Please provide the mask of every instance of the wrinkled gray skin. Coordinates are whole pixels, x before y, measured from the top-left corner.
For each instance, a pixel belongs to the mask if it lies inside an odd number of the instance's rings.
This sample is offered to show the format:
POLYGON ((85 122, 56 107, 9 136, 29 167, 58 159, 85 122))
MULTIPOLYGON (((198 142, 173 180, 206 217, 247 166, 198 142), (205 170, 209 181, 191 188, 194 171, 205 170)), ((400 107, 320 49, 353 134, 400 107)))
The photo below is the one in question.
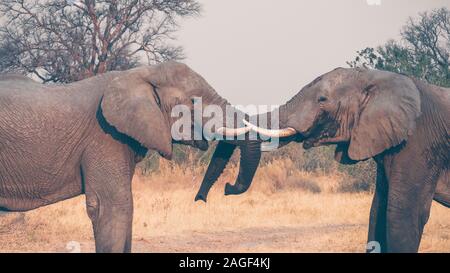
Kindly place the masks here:
POLYGON ((335 155, 335 159, 344 164, 352 164, 372 158, 377 162, 377 175, 376 190, 371 208, 368 241, 376 241, 380 243, 382 252, 417 252, 424 227, 429 216, 432 199, 450 208, 450 176, 449 172, 450 152, 449 130, 450 126, 450 89, 430 85, 403 75, 373 70, 339 68, 318 78, 301 90, 297 95, 284 105, 280 107, 281 127, 293 127, 297 132, 297 140, 302 141, 305 149, 317 146, 337 144, 335 155))
MULTIPOLYGON (((80 195, 85 194, 88 215, 92 221, 97 252, 127 252, 131 251, 133 205, 131 187, 131 180, 137 163, 144 157, 148 149, 156 150, 164 157, 171 159, 173 142, 170 128, 175 119, 170 117, 172 106, 180 104, 192 106, 192 98, 202 97, 204 106, 211 104, 220 105, 223 110, 228 103, 215 92, 204 79, 183 64, 171 62, 155 66, 146 66, 122 72, 112 72, 68 85, 42 85, 22 76, 10 75, 0 76, 0 211, 27 211, 80 195)), ((209 148, 205 140, 180 142, 203 149, 209 148)), ((249 141, 240 141, 242 156, 248 159, 249 141)), ((229 141, 227 145, 236 145, 236 141, 229 141)), ((236 185, 242 184, 238 177, 236 185)), ((256 155, 260 154, 258 146, 256 155)))

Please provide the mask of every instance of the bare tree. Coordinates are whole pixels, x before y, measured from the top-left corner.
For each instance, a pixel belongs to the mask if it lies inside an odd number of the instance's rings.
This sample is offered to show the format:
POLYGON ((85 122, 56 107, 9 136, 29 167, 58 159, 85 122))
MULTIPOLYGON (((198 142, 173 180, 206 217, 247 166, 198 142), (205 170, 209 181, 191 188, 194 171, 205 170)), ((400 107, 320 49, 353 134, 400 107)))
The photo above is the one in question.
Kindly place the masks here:
POLYGON ((195 0, 0 0, 0 11, 3 21, 0 25, 0 71, 15 71, 33 74, 45 82, 72 82, 111 70, 123 70, 134 66, 143 58, 150 64, 166 60, 183 58, 182 48, 168 44, 174 38, 173 34, 179 27, 177 22, 180 18, 199 15, 201 5, 195 0))
POLYGON ((430 82, 444 86, 450 86, 450 72, 449 68, 450 60, 450 10, 447 8, 441 8, 428 12, 420 13, 418 17, 410 18, 401 32, 402 40, 398 41, 391 40, 384 45, 377 48, 367 48, 358 52, 358 56, 352 61, 348 63, 351 67, 363 66, 412 75, 416 77, 424 79, 430 82))

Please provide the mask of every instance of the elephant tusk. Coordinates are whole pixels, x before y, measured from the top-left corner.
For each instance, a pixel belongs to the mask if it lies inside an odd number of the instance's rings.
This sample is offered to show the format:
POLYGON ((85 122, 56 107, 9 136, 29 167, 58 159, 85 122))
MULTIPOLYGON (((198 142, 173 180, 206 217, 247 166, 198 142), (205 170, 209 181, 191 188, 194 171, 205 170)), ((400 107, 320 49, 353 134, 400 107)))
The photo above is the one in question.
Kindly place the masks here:
POLYGON ((267 129, 258 127, 259 126, 254 125, 249 122, 245 120, 243 120, 244 124, 253 130, 262 135, 274 138, 279 138, 288 137, 293 135, 297 133, 295 129, 290 127, 278 130, 267 129))
POLYGON ((216 130, 217 135, 218 134, 224 136, 239 136, 245 134, 251 130, 249 127, 237 128, 233 128, 221 127, 216 130))

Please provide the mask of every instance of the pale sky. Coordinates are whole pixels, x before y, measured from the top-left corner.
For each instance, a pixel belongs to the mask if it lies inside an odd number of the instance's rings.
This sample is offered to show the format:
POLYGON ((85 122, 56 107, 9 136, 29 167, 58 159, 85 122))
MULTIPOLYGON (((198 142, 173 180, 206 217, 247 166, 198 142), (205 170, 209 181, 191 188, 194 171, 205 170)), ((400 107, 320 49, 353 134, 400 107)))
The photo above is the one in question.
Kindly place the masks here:
POLYGON ((177 43, 184 47, 187 59, 183 61, 204 77, 216 90, 221 95, 233 104, 282 104, 298 92, 300 88, 318 76, 340 66, 347 67, 346 61, 353 60, 357 51, 368 46, 374 47, 382 44, 392 38, 398 38, 401 28, 410 16, 414 16, 423 11, 445 6, 450 7, 450 0, 225 0, 199 0, 203 6, 202 17, 182 21, 177 43), (381 6, 370 5, 366 3, 381 1, 381 6))

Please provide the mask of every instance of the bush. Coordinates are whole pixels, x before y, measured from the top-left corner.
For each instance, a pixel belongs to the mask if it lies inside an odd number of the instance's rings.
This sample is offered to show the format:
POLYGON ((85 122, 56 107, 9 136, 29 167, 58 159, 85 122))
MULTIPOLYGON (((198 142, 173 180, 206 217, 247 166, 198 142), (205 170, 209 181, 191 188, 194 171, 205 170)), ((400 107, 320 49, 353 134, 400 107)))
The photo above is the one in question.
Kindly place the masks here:
MULTIPOLYGON (((374 162, 370 160, 353 165, 344 165, 337 163, 334 159, 334 146, 320 147, 308 150, 304 150, 300 144, 296 143, 290 143, 290 144, 272 152, 263 153, 260 165, 260 167, 269 167, 268 180, 272 181, 272 190, 281 190, 293 187, 301 188, 314 193, 319 193, 321 190, 317 183, 308 179, 300 178, 294 174, 296 171, 314 173, 321 175, 328 175, 343 174, 344 177, 348 177, 339 186, 337 191, 342 192, 370 192, 374 190, 375 184, 376 170, 374 162), (292 163, 286 164, 287 160, 292 163)), ((207 168, 217 143, 211 143, 210 147, 206 153, 188 146, 178 145, 174 145, 174 151, 173 160, 168 163, 188 169, 207 168)), ((160 156, 156 153, 152 152, 139 164, 143 175, 159 171, 159 162, 160 156)), ((239 149, 237 149, 230 161, 230 165, 235 165, 239 164, 239 149)))
POLYGON ((369 192, 373 191, 372 187, 373 183, 371 183, 367 180, 362 180, 349 177, 348 179, 343 179, 339 186, 338 191, 338 192, 347 193, 369 192))
POLYGON ((316 181, 310 179, 302 178, 291 178, 293 179, 288 179, 287 183, 290 184, 294 187, 300 189, 313 193, 321 193, 322 191, 320 187, 316 181), (288 180, 294 180, 291 182, 288 180))
POLYGON ((340 192, 373 192, 375 188, 376 172, 376 166, 374 160, 368 160, 354 165, 338 165, 338 171, 345 173, 351 179, 347 179, 340 187, 340 192))

